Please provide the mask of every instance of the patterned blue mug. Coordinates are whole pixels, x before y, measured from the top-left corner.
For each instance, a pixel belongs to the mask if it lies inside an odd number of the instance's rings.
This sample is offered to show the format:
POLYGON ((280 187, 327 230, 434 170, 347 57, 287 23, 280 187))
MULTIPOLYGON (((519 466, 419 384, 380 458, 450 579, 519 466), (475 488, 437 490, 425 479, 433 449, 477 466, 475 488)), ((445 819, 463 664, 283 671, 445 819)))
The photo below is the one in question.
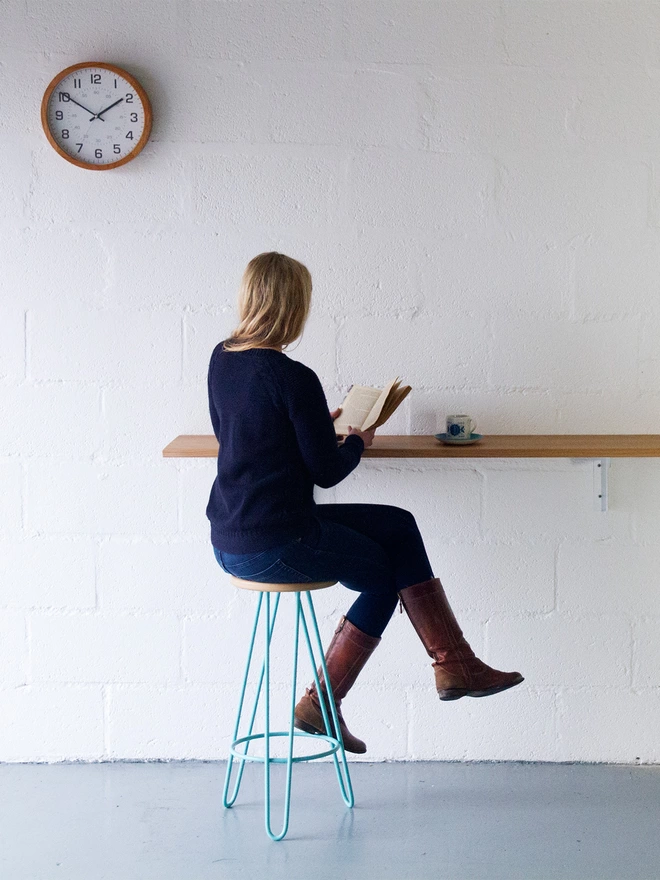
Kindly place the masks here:
POLYGON ((467 415, 448 415, 446 419, 446 432, 448 437, 454 439, 470 439, 471 435, 474 431, 476 427, 476 423, 467 415))

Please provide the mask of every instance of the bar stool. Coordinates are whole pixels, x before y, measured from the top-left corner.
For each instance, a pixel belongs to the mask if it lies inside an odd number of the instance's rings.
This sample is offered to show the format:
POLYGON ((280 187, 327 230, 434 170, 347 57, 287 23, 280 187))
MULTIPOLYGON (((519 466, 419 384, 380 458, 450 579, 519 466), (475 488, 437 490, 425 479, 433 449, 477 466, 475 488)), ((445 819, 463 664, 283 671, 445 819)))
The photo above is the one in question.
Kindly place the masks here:
POLYGON ((231 581, 238 588, 260 592, 252 631, 223 792, 223 805, 227 808, 232 807, 237 798, 246 761, 262 762, 264 766, 265 804, 265 826, 267 835, 274 841, 282 840, 287 833, 289 821, 292 765, 296 763, 332 756, 342 798, 347 806, 352 808, 354 804, 353 791, 334 701, 312 599, 311 592, 334 586, 336 581, 284 584, 259 583, 232 576, 231 581), (294 638, 292 683, 289 728, 284 731, 270 731, 270 646, 282 593, 294 593, 296 614, 294 638), (299 639, 301 625, 312 667, 326 732, 322 734, 311 734, 294 729, 294 717, 299 639), (265 652, 246 736, 239 736, 239 729, 258 626, 263 609, 264 619, 265 652), (286 775, 283 824, 280 832, 276 835, 271 828, 270 788, 270 768, 273 763, 286 764, 286 775), (305 737, 326 742, 328 749, 307 755, 293 757, 294 738, 305 737), (272 757, 270 752, 271 740, 274 736, 287 738, 287 758, 272 757), (264 732, 253 733, 254 726, 262 685, 264 689, 264 732), (250 743, 263 739, 264 756, 248 754, 250 743), (328 698, 328 707, 323 695, 317 669, 320 661, 328 698), (231 796, 229 791, 234 761, 238 762, 236 778, 231 796), (316 662, 309 630, 310 622, 320 660, 316 662), (271 614, 271 593, 277 594, 271 614), (302 594, 306 596, 308 610, 303 609, 302 594), (330 726, 330 714, 335 728, 330 726))

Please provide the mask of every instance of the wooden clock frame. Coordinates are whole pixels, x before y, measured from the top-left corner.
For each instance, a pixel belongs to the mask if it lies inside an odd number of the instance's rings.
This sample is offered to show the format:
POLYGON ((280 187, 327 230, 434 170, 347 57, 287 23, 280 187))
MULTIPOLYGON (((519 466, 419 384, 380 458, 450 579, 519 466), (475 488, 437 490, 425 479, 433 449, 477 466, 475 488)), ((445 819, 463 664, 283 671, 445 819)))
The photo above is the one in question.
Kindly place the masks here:
POLYGON ((48 141, 58 154, 72 164, 84 169, 101 171, 110 170, 125 164, 133 159, 142 151, 148 140, 151 132, 153 116, 150 100, 145 90, 133 76, 119 66, 98 62, 83 62, 69 67, 58 73, 49 84, 44 94, 41 105, 41 122, 48 141), (118 161, 102 165, 98 165, 85 162, 70 155, 63 150, 55 140, 48 124, 48 107, 51 96, 59 82, 74 71, 88 68, 99 68, 113 72, 127 81, 137 94, 143 105, 145 120, 143 133, 132 151, 118 161))

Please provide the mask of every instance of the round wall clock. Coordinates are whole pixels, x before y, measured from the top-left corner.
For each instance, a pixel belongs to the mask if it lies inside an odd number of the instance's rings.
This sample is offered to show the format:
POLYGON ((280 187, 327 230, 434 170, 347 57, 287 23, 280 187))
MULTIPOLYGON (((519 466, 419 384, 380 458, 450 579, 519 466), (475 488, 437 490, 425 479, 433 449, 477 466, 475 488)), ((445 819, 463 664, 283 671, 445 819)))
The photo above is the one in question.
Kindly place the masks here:
POLYGON ((109 170, 130 161, 143 149, 149 137, 152 121, 152 112, 147 94, 137 81, 123 69, 108 64, 89 62, 71 66, 59 73, 48 86, 42 100, 41 111, 42 124, 49 142, 62 157, 81 168, 96 170, 109 170))

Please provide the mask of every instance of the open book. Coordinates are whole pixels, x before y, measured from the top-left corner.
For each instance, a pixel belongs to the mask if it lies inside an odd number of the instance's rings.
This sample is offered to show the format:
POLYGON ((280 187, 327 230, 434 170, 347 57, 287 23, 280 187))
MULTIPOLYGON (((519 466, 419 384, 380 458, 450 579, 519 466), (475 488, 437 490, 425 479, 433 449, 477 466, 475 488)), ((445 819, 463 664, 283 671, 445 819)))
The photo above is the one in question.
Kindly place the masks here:
POLYGON ((341 405, 341 413, 334 423, 337 435, 347 435, 349 426, 363 430, 383 425, 393 414, 411 390, 411 386, 401 386, 398 377, 386 385, 383 390, 365 386, 353 385, 341 405))

